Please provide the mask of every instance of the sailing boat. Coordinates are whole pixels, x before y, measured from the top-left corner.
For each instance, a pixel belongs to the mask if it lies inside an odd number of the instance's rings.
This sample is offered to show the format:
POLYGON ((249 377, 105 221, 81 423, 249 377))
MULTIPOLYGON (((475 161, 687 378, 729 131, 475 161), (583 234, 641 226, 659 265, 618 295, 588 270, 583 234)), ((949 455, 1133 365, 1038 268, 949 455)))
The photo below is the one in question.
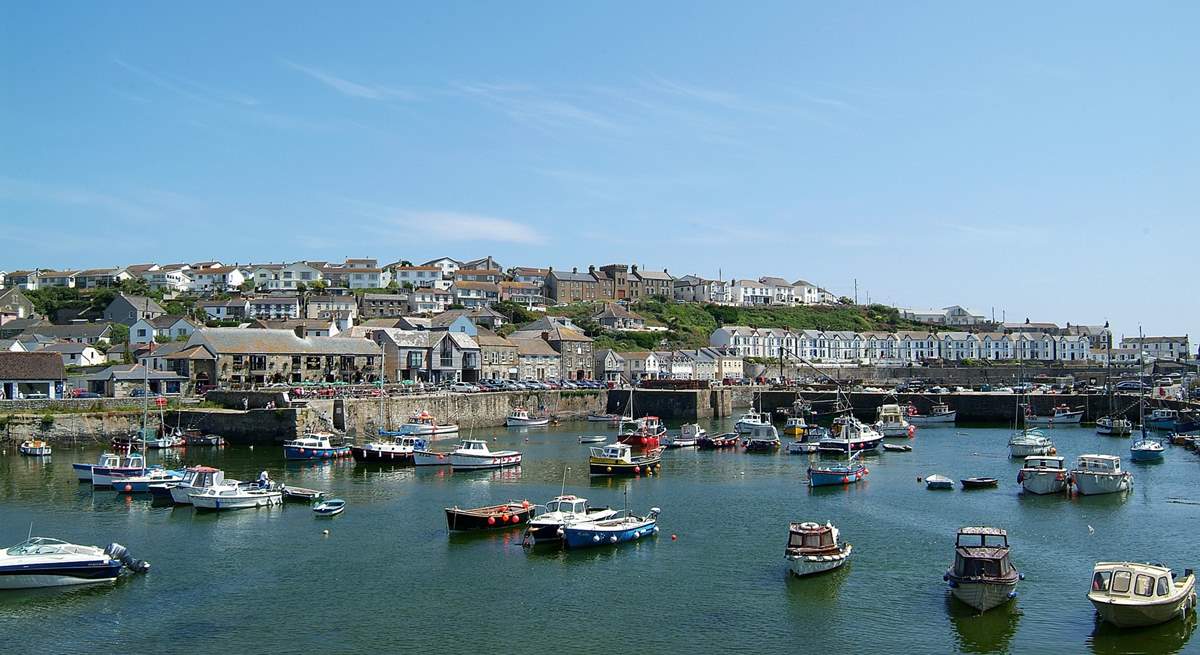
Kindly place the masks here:
MULTIPOLYGON (((1040 456, 1052 454, 1056 451, 1053 442, 1042 434, 1037 428, 1030 428, 1026 422, 1021 428, 1021 409, 1023 405, 1022 400, 1023 394, 1016 396, 1014 410, 1014 421, 1013 426, 1014 432, 1008 443, 1011 458, 1023 458, 1029 456, 1040 456)), ((1021 370, 1018 362, 1018 386, 1020 383, 1021 370)))
MULTIPOLYGON (((1165 452, 1163 441, 1148 437, 1145 416, 1145 408, 1144 385, 1139 385, 1139 420, 1140 438, 1132 444, 1130 448, 1132 461, 1159 461, 1163 459, 1165 452)), ((1142 332, 1139 327, 1139 343, 1142 343, 1142 332)))
POLYGON ((633 407, 634 403, 634 389, 630 388, 629 401, 629 416, 622 419, 622 430, 618 437, 619 443, 628 445, 636 449, 654 450, 660 446, 661 438, 666 435, 666 429, 659 417, 646 415, 639 419, 634 419, 633 407), (632 429, 628 431, 623 430, 625 422, 633 425, 632 429))
MULTIPOLYGON (((372 440, 361 446, 350 446, 350 453, 356 462, 364 463, 368 462, 401 465, 415 465, 415 453, 427 449, 427 441, 422 437, 388 429, 385 407, 387 395, 384 386, 385 379, 381 378, 379 385, 379 415, 377 431, 377 438, 372 440)), ((381 366, 381 370, 386 373, 386 366, 381 366)), ((449 461, 444 458, 439 463, 449 461)))
POLYGON ((1123 436, 1130 435, 1132 431, 1132 423, 1122 415, 1118 416, 1115 410, 1115 404, 1114 391, 1111 379, 1111 335, 1109 336, 1107 350, 1107 360, 1105 370, 1105 378, 1109 404, 1108 415, 1096 420, 1096 430, 1098 434, 1104 435, 1123 436))

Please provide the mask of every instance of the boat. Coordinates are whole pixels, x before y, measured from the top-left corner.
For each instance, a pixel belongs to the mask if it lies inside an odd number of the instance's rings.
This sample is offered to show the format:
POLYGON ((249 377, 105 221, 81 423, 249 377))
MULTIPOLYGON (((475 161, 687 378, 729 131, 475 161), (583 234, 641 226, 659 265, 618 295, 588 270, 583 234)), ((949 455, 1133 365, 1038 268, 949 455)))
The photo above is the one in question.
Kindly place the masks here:
POLYGON ((1130 420, 1123 418, 1107 416, 1096 419, 1096 432, 1103 435, 1122 436, 1126 436, 1132 434, 1133 425, 1130 420))
POLYGON ((1087 454, 1079 456, 1075 468, 1070 471, 1070 480, 1079 495, 1094 495, 1129 491, 1132 487, 1133 481, 1130 473, 1121 469, 1120 458, 1112 455, 1098 454, 1087 454))
POLYGON ((232 485, 239 484, 234 480, 226 480, 222 470, 207 466, 196 466, 185 469, 182 480, 172 483, 163 483, 159 485, 151 485, 150 492, 159 495, 163 495, 160 490, 168 496, 174 504, 185 505, 191 504, 190 494, 215 486, 232 485))
POLYGON ((148 469, 146 473, 140 476, 131 476, 113 479, 112 486, 119 493, 150 493, 153 486, 177 483, 183 481, 183 471, 168 470, 161 466, 156 465, 148 469))
POLYGON ((1181 578, 1168 568, 1159 564, 1120 562, 1099 562, 1095 566, 1088 598, 1095 608, 1101 620, 1119 628, 1137 628, 1161 624, 1177 618, 1186 619, 1189 612, 1195 613, 1197 605, 1196 578, 1192 569, 1186 569, 1181 578))
POLYGON ((1065 466, 1065 458, 1060 456, 1038 455, 1025 457, 1022 469, 1018 473, 1017 480, 1025 492, 1040 495, 1059 493, 1067 490, 1069 474, 1065 466))
POLYGON ((520 502, 512 501, 496 505, 467 509, 456 506, 444 509, 446 515, 448 530, 453 531, 471 531, 509 528, 528 523, 535 513, 535 506, 525 500, 520 502))
POLYGON ((590 443, 602 443, 608 440, 608 437, 604 435, 581 435, 578 439, 579 443, 583 444, 590 443))
POLYGON ((425 410, 413 414, 400 428, 400 434, 408 436, 423 436, 437 438, 456 434, 460 431, 458 424, 438 424, 433 416, 425 410))
POLYGON ((1011 458, 1021 458, 1031 456, 1049 455, 1055 452, 1054 442, 1035 429, 1018 429, 1009 440, 1008 447, 1011 458))
POLYGON ((980 489, 985 488, 993 488, 998 486, 998 479, 991 477, 969 477, 960 480, 960 484, 964 490, 980 489))
POLYGON ((948 477, 938 474, 934 474, 925 477, 926 488, 932 490, 946 490, 953 489, 954 485, 953 480, 948 477))
POLYGON ((815 522, 792 523, 789 526, 788 542, 784 553, 791 572, 799 577, 825 572, 841 567, 850 559, 853 549, 852 544, 841 542, 839 530, 829 522, 823 525, 815 522))
POLYGON ((661 442, 661 438, 667 433, 660 418, 654 416, 646 416, 636 421, 634 429, 620 433, 618 442, 637 448, 651 450, 658 448, 661 442))
POLYGON ((911 403, 908 406, 906 419, 910 424, 918 426, 945 423, 956 423, 957 410, 950 409, 948 405, 943 403, 937 403, 932 406, 928 414, 923 415, 919 413, 915 405, 911 403))
POLYGON ((153 449, 158 450, 182 447, 187 444, 186 440, 181 434, 173 433, 161 433, 152 438, 145 439, 140 444, 146 449, 153 449))
POLYGON ((282 492, 284 502, 303 502, 311 504, 324 498, 325 493, 321 491, 317 490, 284 484, 278 489, 282 492))
POLYGON ((40 439, 24 440, 19 446, 18 449, 21 455, 40 457, 41 456, 50 456, 52 453, 52 447, 45 441, 40 439))
POLYGON ((116 580, 124 568, 139 573, 147 572, 150 567, 149 563, 132 558, 125 547, 115 542, 102 549, 94 546, 80 545, 48 537, 30 537, 25 541, 0 552, 0 589, 10 590, 67 586, 111 582, 116 580))
POLYGON ((589 470, 590 475, 639 475, 643 473, 650 474, 661 469, 661 455, 664 448, 660 447, 643 453, 637 456, 633 455, 632 447, 626 444, 616 443, 598 447, 590 447, 589 470))
POLYGON ((702 427, 696 424, 685 424, 681 426, 679 436, 668 436, 663 438, 664 445, 670 448, 674 448, 695 447, 700 439, 707 435, 707 431, 702 427))
POLYGON ((72 467, 79 482, 91 482, 93 474, 93 469, 97 467, 106 468, 116 467, 120 466, 121 460, 121 455, 109 452, 103 452, 97 459, 96 463, 73 463, 72 467))
POLYGON ((907 444, 897 444, 885 443, 881 445, 885 451, 896 452, 912 452, 912 446, 907 444))
POLYGON ((619 511, 608 507, 598 508, 590 508, 587 499, 571 495, 560 495, 545 504, 545 510, 538 513, 528 524, 523 542, 530 545, 549 543, 561 543, 563 539, 564 529, 567 524, 582 521, 591 521, 604 520, 614 517, 619 511))
POLYGON ((637 540, 643 537, 652 536, 658 532, 657 518, 661 510, 655 507, 644 517, 633 516, 626 511, 624 516, 600 520, 574 522, 564 526, 563 542, 568 548, 580 548, 623 543, 637 540))
POLYGON ((414 451, 426 449, 427 444, 426 440, 419 437, 398 435, 387 437, 382 437, 360 446, 350 446, 350 453, 356 462, 367 463, 382 463, 404 465, 412 465, 414 451))
POLYGON ((1145 437, 1133 442, 1130 447, 1131 457, 1131 461, 1138 462, 1143 462, 1160 461, 1164 458, 1165 446, 1161 440, 1145 437))
POLYGON ((196 434, 185 434, 185 441, 188 446, 209 446, 213 447, 225 445, 225 439, 219 435, 213 434, 194 433, 196 434))
POLYGON ((795 417, 789 417, 786 421, 783 430, 783 434, 791 436, 804 436, 808 430, 808 425, 803 416, 797 416, 795 417))
POLYGON ((769 424, 753 426, 743 441, 743 447, 746 452, 773 452, 779 449, 782 445, 775 426, 769 424))
POLYGON ((310 432, 297 439, 283 442, 285 460, 323 460, 340 458, 351 455, 350 446, 332 444, 331 440, 333 434, 310 432))
POLYGON ((598 422, 617 423, 622 419, 621 415, 615 414, 603 414, 589 413, 585 419, 589 422, 598 422))
POLYGON ((145 460, 142 454, 136 451, 132 451, 121 457, 119 466, 93 466, 91 473, 91 480, 94 488, 101 488, 112 487, 115 481, 128 477, 135 477, 145 475, 148 470, 145 464, 145 460))
POLYGON ((840 464, 824 466, 810 466, 806 473, 810 487, 824 486, 845 485, 859 482, 869 474, 869 469, 860 462, 855 461, 862 451, 855 451, 850 453, 849 461, 844 464, 840 464))
POLYGON ((344 510, 346 505, 346 501, 341 499, 327 499, 316 503, 311 508, 314 514, 318 517, 332 517, 341 514, 344 510))
POLYGON ((816 436, 817 432, 810 428, 806 434, 800 436, 791 442, 787 444, 787 451, 791 454, 806 454, 813 453, 818 451, 820 438, 816 436))
POLYGON ((872 451, 878 449, 884 438, 882 434, 850 415, 846 414, 836 418, 830 436, 819 441, 819 450, 826 452, 836 452, 843 453, 863 451, 872 451))
POLYGON ((464 440, 457 448, 449 454, 450 463, 453 470, 472 470, 495 469, 517 466, 521 463, 522 456, 520 452, 509 450, 497 451, 493 452, 488 447, 486 441, 480 440, 464 440))
POLYGON ((739 435, 733 432, 729 432, 711 436, 702 437, 697 440, 697 448, 700 450, 710 450, 732 448, 736 447, 740 441, 739 435))
POLYGON ((735 431, 741 434, 748 434, 753 428, 766 425, 771 425, 769 416, 754 410, 750 410, 742 415, 735 424, 735 431))
POLYGON ((1179 415, 1178 411, 1170 408, 1156 408, 1151 411, 1150 415, 1145 417, 1142 422, 1148 429, 1163 430, 1175 430, 1179 415))
POLYGON ((281 491, 271 489, 267 487, 229 484, 214 486, 195 491, 189 494, 192 505, 198 510, 210 510, 215 511, 277 506, 282 504, 283 496, 281 491))
POLYGON ((1084 414, 1084 410, 1073 410, 1066 405, 1061 404, 1053 408, 1053 414, 1046 416, 1038 415, 1034 414, 1031 407, 1027 407, 1024 417, 1024 421, 1026 425, 1046 425, 1048 426, 1066 424, 1077 424, 1081 422, 1084 414))
POLYGON ((915 434, 915 428, 906 419, 898 404, 884 404, 877 409, 877 419, 872 427, 885 437, 905 437, 912 438, 915 434))
POLYGON ((523 407, 514 407, 505 419, 505 425, 508 427, 528 427, 545 426, 549 424, 550 420, 548 417, 539 417, 531 416, 528 410, 523 407))
POLYGON ((1023 577, 1011 563, 1009 546, 1006 530, 989 527, 964 527, 959 530, 956 539, 954 562, 942 578, 947 582, 954 597, 981 612, 994 608, 1015 597, 1017 583, 1023 577))
POLYGON ((812 402, 798 396, 792 403, 787 412, 787 416, 795 418, 802 418, 810 416, 814 414, 812 407, 812 402))
POLYGON ((451 464, 450 457, 450 452, 441 452, 425 450, 414 450, 413 457, 413 462, 416 467, 437 466, 448 466, 451 464))

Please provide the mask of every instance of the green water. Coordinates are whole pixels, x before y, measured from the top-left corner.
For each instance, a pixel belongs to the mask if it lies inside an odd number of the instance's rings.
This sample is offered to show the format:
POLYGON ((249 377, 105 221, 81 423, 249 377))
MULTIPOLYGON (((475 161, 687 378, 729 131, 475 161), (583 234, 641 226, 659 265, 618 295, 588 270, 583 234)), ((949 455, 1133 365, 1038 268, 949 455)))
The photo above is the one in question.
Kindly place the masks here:
MULTIPOLYGON (((1129 633, 1098 626, 1086 595, 1093 562, 1104 559, 1153 560, 1180 568, 1200 564, 1196 535, 1200 506, 1167 502, 1168 497, 1200 500, 1200 457, 1172 446, 1163 464, 1128 464, 1136 480, 1131 494, 1083 498, 1023 496, 1015 480, 1020 463, 1007 457, 1005 429, 923 428, 911 453, 883 453, 867 458, 872 475, 858 487, 809 490, 803 482, 807 456, 669 451, 659 476, 628 480, 588 479, 585 451, 575 436, 605 430, 604 424, 575 423, 548 429, 476 432, 525 453, 521 469, 463 474, 440 470, 365 467, 351 462, 285 464, 279 447, 195 449, 177 454, 184 463, 219 465, 233 478, 252 479, 263 469, 292 484, 325 489, 350 503, 343 516, 322 521, 301 505, 213 514, 153 505, 148 496, 130 498, 76 483, 70 463, 95 460, 98 448, 59 446, 50 462, 17 456, 12 446, 0 460, 0 545, 18 543, 33 524, 35 534, 100 545, 117 540, 154 566, 149 575, 123 577, 116 585, 35 592, 0 592, 0 653, 250 652, 293 653, 366 651, 481 652, 497 651, 718 653, 725 652, 1199 652, 1192 620, 1129 633), (519 532, 448 536, 442 507, 483 505, 513 498, 542 503, 558 493, 566 465, 568 492, 586 496, 595 504, 621 506, 626 489, 632 510, 662 507, 658 538, 627 545, 572 552, 522 549, 519 532), (976 523, 1008 528, 1015 564, 1026 575, 1015 601, 981 616, 950 598, 941 576, 952 557, 955 528, 976 523), (789 520, 832 520, 855 547, 853 562, 834 573, 803 579, 788 577, 782 555, 789 520), (916 477, 937 472, 956 478, 988 474, 1002 480, 998 490, 928 492, 916 477)), ((1097 436, 1088 428, 1054 428, 1051 436, 1068 459, 1086 451, 1128 456, 1128 440, 1097 436)))

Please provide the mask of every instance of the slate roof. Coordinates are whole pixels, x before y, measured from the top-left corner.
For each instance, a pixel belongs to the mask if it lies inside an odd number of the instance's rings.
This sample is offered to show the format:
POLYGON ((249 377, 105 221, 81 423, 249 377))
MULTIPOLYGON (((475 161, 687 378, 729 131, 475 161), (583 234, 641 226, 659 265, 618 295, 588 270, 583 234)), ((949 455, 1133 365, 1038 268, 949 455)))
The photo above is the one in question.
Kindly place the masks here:
POLYGON ((65 378, 65 369, 60 355, 54 352, 34 352, 30 353, 16 352, 0 352, 0 380, 61 380, 65 378))
POLYGON ((61 339, 76 339, 99 338, 107 331, 111 329, 111 324, 106 322, 100 323, 79 323, 64 325, 42 325, 29 328, 28 332, 61 339))
POLYGON ((228 328, 206 328, 197 330, 189 344, 206 343, 218 354, 282 354, 379 355, 379 347, 368 339, 329 337, 299 337, 289 330, 228 328))
POLYGON ((558 352, 545 341, 539 338, 512 338, 509 340, 517 345, 518 351, 518 355, 529 356, 560 356, 558 352))
POLYGON ((613 318, 640 321, 644 321, 643 317, 635 313, 631 312, 621 305, 617 303, 606 303, 603 309, 592 317, 596 320, 607 318, 613 318))

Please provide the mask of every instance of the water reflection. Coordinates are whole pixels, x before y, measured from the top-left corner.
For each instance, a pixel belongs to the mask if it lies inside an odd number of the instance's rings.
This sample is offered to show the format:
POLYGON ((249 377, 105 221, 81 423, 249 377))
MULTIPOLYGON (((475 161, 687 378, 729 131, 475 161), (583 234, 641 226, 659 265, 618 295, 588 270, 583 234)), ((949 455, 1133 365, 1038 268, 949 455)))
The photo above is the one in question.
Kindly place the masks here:
POLYGON ((787 563, 781 555, 779 562, 782 574, 786 578, 785 589, 789 606, 797 618, 803 617, 805 612, 809 612, 813 604, 833 607, 837 604, 842 586, 851 573, 853 566, 853 560, 836 569, 823 573, 805 576, 797 576, 788 569, 787 563))
POLYGON ((1158 653, 1164 654, 1181 652, 1187 644, 1198 622, 1194 612, 1185 619, 1174 619, 1164 624, 1138 629, 1121 629, 1102 621, 1096 616, 1094 629, 1087 639, 1088 645, 1093 653, 1102 654, 1118 654, 1135 652, 1158 653))
POLYGON ((946 609, 955 632, 956 643, 959 651, 971 653, 984 653, 1011 652, 1011 641, 1016 632, 1021 615, 1017 600, 1011 600, 1002 605, 982 613, 954 598, 947 589, 945 596, 946 609))

